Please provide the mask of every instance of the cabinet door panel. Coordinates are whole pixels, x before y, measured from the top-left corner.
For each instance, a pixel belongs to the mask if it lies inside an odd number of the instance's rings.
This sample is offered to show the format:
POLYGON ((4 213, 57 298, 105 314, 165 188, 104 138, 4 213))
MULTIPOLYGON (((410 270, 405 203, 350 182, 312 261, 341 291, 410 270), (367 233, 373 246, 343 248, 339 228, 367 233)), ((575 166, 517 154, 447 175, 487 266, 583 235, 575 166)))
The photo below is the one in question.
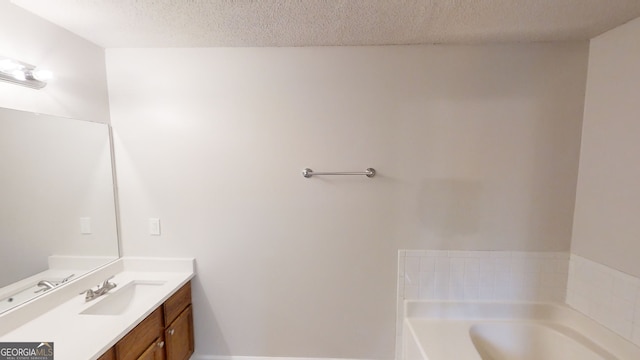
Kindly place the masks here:
POLYGON ((162 336, 163 326, 162 308, 161 307, 157 309, 117 343, 115 347, 117 360, 133 360, 139 358, 154 340, 162 336))
POLYGON ((194 352, 193 316, 191 304, 189 305, 165 331, 166 349, 167 360, 187 360, 194 352))
POLYGON ((155 342, 151 344, 137 360, 165 360, 165 349, 164 351, 165 344, 163 338, 157 338, 155 342))

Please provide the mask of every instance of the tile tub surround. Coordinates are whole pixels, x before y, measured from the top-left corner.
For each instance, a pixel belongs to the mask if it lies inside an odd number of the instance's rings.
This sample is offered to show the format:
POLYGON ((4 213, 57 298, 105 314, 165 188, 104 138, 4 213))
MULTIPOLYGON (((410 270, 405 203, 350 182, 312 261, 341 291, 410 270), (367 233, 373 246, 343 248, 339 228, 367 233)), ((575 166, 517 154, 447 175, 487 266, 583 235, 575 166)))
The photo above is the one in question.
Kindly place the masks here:
POLYGON ((527 301, 564 303, 569 269, 569 252, 525 252, 503 251, 457 251, 435 250, 399 250, 398 257, 397 321, 396 326, 396 360, 401 358, 404 306, 404 300, 486 301, 527 301))
POLYGON ((624 338, 640 346, 640 279, 593 261, 571 253, 566 303, 570 306, 595 320, 624 338))

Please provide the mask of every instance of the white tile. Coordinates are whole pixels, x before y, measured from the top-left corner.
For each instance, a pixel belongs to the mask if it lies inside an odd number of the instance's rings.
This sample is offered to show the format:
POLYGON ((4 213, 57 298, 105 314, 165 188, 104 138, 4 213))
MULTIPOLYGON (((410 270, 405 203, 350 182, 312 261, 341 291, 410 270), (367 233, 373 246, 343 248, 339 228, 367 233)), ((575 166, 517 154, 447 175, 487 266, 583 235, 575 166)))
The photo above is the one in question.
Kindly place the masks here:
POLYGON ((429 283, 433 283, 435 279, 435 273, 433 272, 421 272, 420 275, 420 284, 421 286, 429 283))
POLYGON ((562 304, 566 303, 565 302, 566 294, 566 290, 565 286, 560 288, 552 288, 553 291, 552 291, 550 295, 551 297, 547 300, 545 301, 550 301, 562 304))
POLYGON ((478 275, 478 283, 479 287, 484 288, 493 288, 495 285, 495 275, 491 273, 487 273, 481 272, 478 275))
POLYGON ((478 258, 466 258, 464 262, 464 271, 467 273, 471 272, 478 273, 480 270, 480 259, 478 258))
POLYGON ((405 285, 418 285, 419 279, 420 259, 417 257, 407 257, 405 261, 405 285))
POLYGON ((449 259, 450 263, 450 270, 452 273, 455 272, 464 272, 464 268, 465 260, 464 258, 451 258, 449 259))
POLYGON ((528 258, 525 257, 521 258, 514 258, 511 264, 511 271, 516 272, 540 272, 540 264, 539 266, 540 259, 534 258, 528 258))
POLYGON ((494 298, 497 300, 505 301, 506 300, 513 300, 513 289, 509 286, 502 284, 496 284, 495 288, 494 289, 494 298))
POLYGON ((443 300, 449 298, 449 273, 443 273, 435 272, 435 279, 434 298, 443 300))
POLYGON ((554 258, 541 258, 543 259, 538 259, 538 261, 539 271, 545 273, 554 273, 558 272, 557 265, 557 263, 561 262, 563 260, 559 260, 554 258))
POLYGON ((420 290, 419 296, 420 300, 435 300, 436 298, 435 283, 429 283, 431 284, 421 285, 420 288, 419 292, 420 290))
POLYGON ((626 321, 631 322, 634 320, 635 304, 634 302, 614 296, 612 298, 612 306, 611 313, 617 318, 623 319, 626 321))
POLYGON ((404 290, 404 294, 403 298, 407 300, 418 300, 419 298, 419 286, 409 285, 410 286, 405 286, 404 290))
POLYGON ((430 300, 434 299, 435 293, 435 274, 431 272, 427 273, 421 273, 420 278, 420 296, 419 294, 421 300, 430 300))
POLYGON ((498 272, 502 272, 506 273, 511 272, 511 264, 512 260, 513 259, 509 258, 504 257, 506 258, 498 258, 494 259, 495 271, 498 272))
POLYGON ((449 285, 452 286, 457 286, 464 287, 464 272, 460 272, 456 271, 457 272, 451 272, 449 275, 449 285))
POLYGON ((408 273, 419 272, 420 262, 420 257, 406 257, 405 260, 405 273, 408 273))
POLYGON ((625 274, 621 272, 617 272, 614 276, 613 292, 614 296, 630 301, 635 301, 638 293, 638 279, 629 275, 625 274))
POLYGON ((495 298, 494 293, 494 289, 493 287, 485 286, 486 287, 481 286, 480 288, 479 286, 478 296, 478 300, 494 300, 495 298))
POLYGON ((586 294, 586 296, 592 304, 595 304, 599 307, 612 308, 613 297, 611 292, 605 292, 598 288, 592 287, 590 292, 586 294))
POLYGON ((400 256, 398 259, 398 273, 400 274, 404 274, 405 270, 405 260, 406 260, 405 256, 400 256))
POLYGON ((592 283, 596 285, 600 290, 611 293, 613 291, 614 273, 608 269, 604 269, 600 268, 592 273, 593 277, 591 279, 592 283))
POLYGON ((587 298, 584 297, 578 294, 573 294, 569 296, 568 297, 572 299, 569 305, 580 312, 584 314, 588 315, 590 304, 587 298))
POLYGON ((478 287, 479 285, 479 273, 476 271, 465 271, 464 276, 464 286, 467 287, 478 287))
POLYGON ((435 259, 437 260, 435 265, 436 267, 435 271, 443 273, 444 272, 449 273, 450 271, 450 259, 448 258, 443 258, 439 257, 435 259))
POLYGON ((478 300, 479 298, 479 288, 477 287, 466 287, 465 285, 464 290, 464 300, 472 301, 473 300, 478 300))
POLYGON ((589 301, 589 306, 586 314, 601 323, 608 323, 610 316, 610 306, 604 305, 597 302, 589 301))
POLYGON ((543 274, 542 281, 544 282, 543 285, 546 286, 557 288, 567 288, 567 276, 562 274, 551 274, 551 276, 550 277, 545 279, 543 274))
POLYGON ((424 255, 426 251, 422 250, 406 250, 405 255, 405 256, 410 257, 419 257, 424 255))
POLYGON ((454 250, 450 250, 448 256, 451 258, 459 257, 462 258, 475 258, 480 256, 478 251, 468 251, 454 250))
POLYGON ((434 272, 435 270, 436 258, 432 257, 425 256, 420 258, 420 263, 419 268, 421 272, 434 272))
POLYGON ((495 285, 496 287, 501 286, 511 287, 513 283, 513 276, 514 275, 509 272, 497 272, 495 275, 495 285))
POLYGON ((488 274, 488 273, 492 274, 496 271, 495 260, 496 259, 491 258, 488 258, 484 259, 480 259, 479 262, 479 272, 482 273, 488 274))
POLYGON ((629 321, 625 320, 625 318, 613 317, 611 322, 609 328, 621 336, 627 339, 631 338, 633 330, 633 324, 629 321))
POLYGON ((464 300, 464 288, 463 284, 453 283, 451 285, 450 283, 449 294, 449 299, 452 300, 456 301, 460 301, 464 300))
POLYGON ((425 250, 423 256, 436 257, 448 257, 448 251, 446 250, 425 250))
POLYGON ((541 287, 536 295, 536 300, 546 302, 565 303, 566 294, 563 288, 545 287, 541 287))

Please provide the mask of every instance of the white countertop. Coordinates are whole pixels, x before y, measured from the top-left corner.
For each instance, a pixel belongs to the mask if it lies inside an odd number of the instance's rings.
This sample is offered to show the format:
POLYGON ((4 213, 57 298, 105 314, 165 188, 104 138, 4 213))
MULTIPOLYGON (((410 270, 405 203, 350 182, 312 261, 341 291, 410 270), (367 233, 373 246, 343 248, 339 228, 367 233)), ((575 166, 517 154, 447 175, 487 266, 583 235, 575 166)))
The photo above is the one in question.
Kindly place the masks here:
POLYGON ((122 259, 110 267, 65 286, 56 296, 42 297, 20 307, 19 314, 3 314, 0 319, 6 329, 0 329, 0 342, 54 342, 54 358, 69 360, 89 360, 96 359, 111 347, 194 276, 193 267, 193 259, 182 259, 183 264, 177 266, 166 263, 169 259, 155 259, 151 261, 143 259, 122 259), (127 284, 134 280, 163 282, 157 285, 132 307, 118 315, 86 315, 81 312, 106 298, 110 295, 115 294, 127 284), (80 291, 93 286, 111 275, 115 275, 111 282, 116 283, 117 287, 101 297, 86 303, 83 295, 77 295, 80 291), (191 267, 185 266, 184 262, 191 262, 191 267), (52 307, 44 302, 55 302, 52 307))

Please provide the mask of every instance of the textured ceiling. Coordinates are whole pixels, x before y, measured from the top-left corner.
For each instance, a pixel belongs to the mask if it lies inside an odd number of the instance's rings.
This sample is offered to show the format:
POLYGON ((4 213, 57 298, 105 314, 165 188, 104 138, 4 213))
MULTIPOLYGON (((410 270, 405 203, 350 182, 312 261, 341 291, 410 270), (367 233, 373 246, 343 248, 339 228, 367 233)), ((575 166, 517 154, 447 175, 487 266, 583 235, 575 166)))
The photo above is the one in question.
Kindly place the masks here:
POLYGON ((12 2, 95 43, 107 48, 120 47, 180 47, 369 45, 554 41, 588 39, 630 20, 640 16, 640 0, 180 0, 13 0, 12 2))

